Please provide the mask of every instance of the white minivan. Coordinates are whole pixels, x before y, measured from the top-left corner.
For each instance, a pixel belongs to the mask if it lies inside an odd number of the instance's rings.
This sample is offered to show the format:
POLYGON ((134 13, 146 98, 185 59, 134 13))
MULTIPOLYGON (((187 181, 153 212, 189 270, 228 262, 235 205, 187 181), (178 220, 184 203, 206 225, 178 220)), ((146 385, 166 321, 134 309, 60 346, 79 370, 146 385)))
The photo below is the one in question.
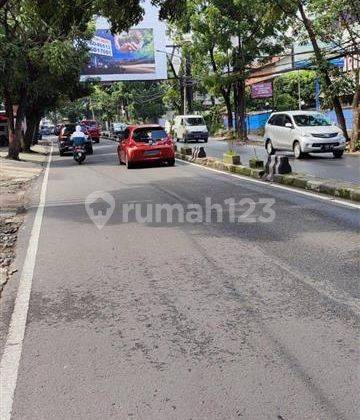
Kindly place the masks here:
POLYGON ((294 152, 295 158, 299 159, 308 153, 321 153, 332 152, 335 158, 341 158, 346 147, 346 140, 341 129, 330 122, 324 115, 319 112, 311 111, 289 111, 272 113, 265 126, 265 136, 264 134, 265 147, 269 155, 274 154, 277 150, 290 151, 294 152))
POLYGON ((180 115, 175 117, 174 122, 173 130, 176 141, 182 141, 186 143, 190 141, 194 141, 198 142, 200 140, 206 143, 208 141, 209 133, 204 118, 200 115, 180 115))

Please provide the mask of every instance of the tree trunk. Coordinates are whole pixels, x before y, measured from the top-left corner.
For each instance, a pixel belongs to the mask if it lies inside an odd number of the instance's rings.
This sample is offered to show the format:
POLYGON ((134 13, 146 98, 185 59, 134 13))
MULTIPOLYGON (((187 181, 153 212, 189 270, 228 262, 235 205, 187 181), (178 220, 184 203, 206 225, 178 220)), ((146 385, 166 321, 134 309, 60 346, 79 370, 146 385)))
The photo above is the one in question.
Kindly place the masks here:
POLYGON ((23 147, 22 148, 24 152, 30 152, 31 144, 32 146, 35 136, 36 127, 38 122, 38 119, 36 114, 32 112, 28 112, 26 116, 26 120, 27 128, 24 137, 23 143, 23 147))
MULTIPOLYGON (((228 125, 228 129, 233 129, 233 116, 231 100, 231 86, 228 88, 224 87, 220 87, 220 91, 223 97, 227 110, 228 125)), ((213 46, 209 49, 209 53, 211 61, 212 66, 214 73, 218 73, 218 68, 216 62, 214 54, 215 47, 213 46)))
POLYGON ((245 88, 245 81, 242 77, 242 79, 236 82, 237 99, 236 103, 237 113, 236 111, 237 119, 237 132, 240 138, 240 139, 244 141, 248 139, 247 134, 246 111, 245 88))
MULTIPOLYGON (((302 1, 300 0, 298 3, 298 7, 302 20, 307 31, 315 54, 317 64, 319 71, 322 75, 326 86, 330 91, 332 87, 332 83, 326 63, 326 59, 323 55, 318 43, 316 33, 313 26, 311 20, 307 17, 302 1)), ((340 100, 338 96, 332 95, 332 100, 337 119, 340 126, 347 141, 350 140, 348 135, 346 125, 346 121, 343 112, 340 100)))
POLYGON ((355 78, 356 82, 356 86, 354 96, 352 107, 353 109, 353 123, 351 140, 350 145, 350 150, 355 151, 357 146, 360 142, 360 70, 357 68, 355 78))
POLYGON ((37 117, 35 128, 33 140, 33 145, 38 144, 40 128, 41 117, 39 114, 37 117))
POLYGON ((11 132, 9 129, 9 143, 8 158, 10 159, 19 160, 19 154, 21 150, 22 146, 23 138, 22 128, 24 117, 24 111, 26 99, 26 91, 24 86, 22 86, 19 91, 19 98, 20 96, 19 104, 16 111, 16 117, 14 117, 14 112, 13 108, 10 94, 8 95, 8 99, 4 102, 8 102, 7 116, 8 114, 8 121, 13 120, 9 125, 11 132))
POLYGON ((225 104, 226 106, 227 112, 228 128, 229 130, 233 130, 234 123, 233 122, 233 113, 231 101, 231 91, 226 89, 221 89, 221 93, 224 99, 225 104))
POLYGON ((15 133, 16 130, 14 121, 14 117, 13 104, 11 98, 11 94, 5 88, 4 93, 4 102, 7 119, 8 126, 9 144, 8 154, 7 158, 15 160, 19 160, 19 154, 21 150, 21 144, 18 140, 15 133))

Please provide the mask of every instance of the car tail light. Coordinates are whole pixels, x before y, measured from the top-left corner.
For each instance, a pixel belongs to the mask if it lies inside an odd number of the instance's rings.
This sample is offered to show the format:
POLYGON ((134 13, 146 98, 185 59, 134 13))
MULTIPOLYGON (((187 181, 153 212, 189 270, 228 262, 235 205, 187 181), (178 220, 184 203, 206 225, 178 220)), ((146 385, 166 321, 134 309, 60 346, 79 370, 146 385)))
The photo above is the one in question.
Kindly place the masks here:
POLYGON ((166 138, 161 141, 162 144, 167 145, 173 145, 173 141, 171 136, 169 134, 166 138))

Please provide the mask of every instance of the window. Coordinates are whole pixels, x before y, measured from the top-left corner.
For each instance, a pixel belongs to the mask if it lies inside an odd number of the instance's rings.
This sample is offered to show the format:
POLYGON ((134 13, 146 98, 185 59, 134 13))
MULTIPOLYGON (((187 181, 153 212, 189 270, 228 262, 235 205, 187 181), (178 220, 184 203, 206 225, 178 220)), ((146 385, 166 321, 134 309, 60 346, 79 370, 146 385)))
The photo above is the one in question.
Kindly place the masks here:
POLYGON ((301 126, 329 126, 333 125, 325 118, 325 116, 319 113, 315 113, 317 114, 304 114, 294 115, 294 118, 296 125, 301 126))
POLYGON ((185 118, 185 125, 192 126, 201 126, 205 125, 205 122, 203 118, 201 117, 192 117, 190 118, 185 118))
POLYGON ((133 134, 133 139, 137 142, 143 142, 147 143, 150 141, 156 141, 164 139, 167 137, 165 130, 160 127, 156 127, 152 128, 146 128, 136 129, 133 134))
POLYGON ((283 126, 286 126, 287 123, 291 123, 289 124, 293 125, 291 118, 287 115, 283 115, 283 126))
POLYGON ((268 124, 271 125, 275 125, 275 123, 277 115, 274 115, 269 119, 268 124))
POLYGON ((65 127, 63 129, 63 135, 70 135, 75 132, 76 128, 76 126, 74 125, 65 125, 65 127))
POLYGON ((130 131, 128 127, 124 132, 123 137, 125 139, 129 138, 130 134, 130 131))
POLYGON ((273 115, 269 121, 269 124, 276 126, 281 126, 282 124, 283 115, 281 114, 275 114, 277 115, 273 115))

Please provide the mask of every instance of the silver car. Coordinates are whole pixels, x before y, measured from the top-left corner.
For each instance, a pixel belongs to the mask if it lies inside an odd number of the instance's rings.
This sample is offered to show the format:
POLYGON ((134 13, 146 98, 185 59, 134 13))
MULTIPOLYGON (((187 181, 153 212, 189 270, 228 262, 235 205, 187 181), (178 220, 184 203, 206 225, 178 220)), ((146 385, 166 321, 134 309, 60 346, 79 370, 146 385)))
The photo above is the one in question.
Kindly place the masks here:
POLYGON ((270 156, 278 150, 289 151, 293 151, 297 159, 302 157, 308 153, 321 153, 332 152, 335 158, 341 158, 346 147, 346 140, 341 129, 334 125, 321 113, 312 111, 290 111, 286 112, 276 112, 271 115, 265 126, 265 133, 264 137, 266 150, 270 156))

